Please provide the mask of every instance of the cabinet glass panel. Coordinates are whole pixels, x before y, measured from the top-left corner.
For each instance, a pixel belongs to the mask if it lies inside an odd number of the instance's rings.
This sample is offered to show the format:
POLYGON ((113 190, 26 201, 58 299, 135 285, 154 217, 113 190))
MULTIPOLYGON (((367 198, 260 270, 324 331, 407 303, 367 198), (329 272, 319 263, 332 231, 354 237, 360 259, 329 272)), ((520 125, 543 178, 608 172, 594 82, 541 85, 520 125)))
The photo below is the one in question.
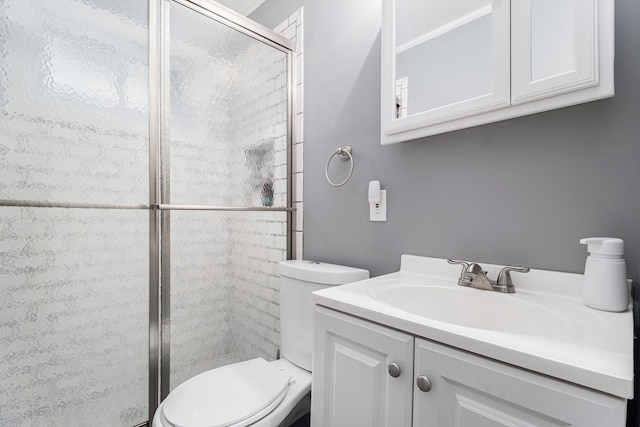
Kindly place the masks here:
MULTIPOLYGON (((599 4, 605 4, 596 0, 523 0, 512 4, 512 104, 517 104, 558 95, 597 85, 600 80, 600 73, 607 75, 607 69, 600 70, 598 47, 600 42, 598 32, 606 27, 606 19, 597 18, 599 4)), ((600 46, 606 46, 606 42, 600 46)))
POLYGON ((103 210, 0 207, 0 347, 0 426, 133 426, 146 421, 148 416, 148 221, 149 213, 143 210, 103 210))
POLYGON ((148 203, 148 115, 148 2, 143 0, 122 1, 104 0, 79 1, 65 0, 7 0, 0 3, 0 199, 90 203, 148 203))
POLYGON ((438 0, 415 1, 411 0, 396 0, 396 16, 395 63, 396 95, 398 107, 398 118, 439 108, 492 93, 494 89, 493 29, 492 0, 468 0, 464 1, 438 0))
POLYGON ((531 22, 535 24, 531 32, 531 80, 536 81, 563 73, 575 70, 575 43, 574 38, 575 32, 574 11, 575 5, 573 0, 536 0, 531 3, 531 22))
POLYGON ((169 137, 163 143, 163 172, 170 177, 164 188, 164 203, 179 204, 226 206, 286 206, 287 202, 287 54, 195 11, 171 2, 169 77, 170 99, 168 106, 169 137))
POLYGON ((163 260, 170 259, 170 271, 162 271, 170 280, 170 310, 164 312, 163 334, 171 333, 164 342, 163 355, 170 344, 170 389, 197 374, 227 364, 259 357, 269 360, 274 360, 279 343, 279 285, 278 262, 286 258, 287 236, 287 214, 283 212, 237 212, 165 211, 163 221, 170 224, 170 233, 166 227, 163 237, 163 260))

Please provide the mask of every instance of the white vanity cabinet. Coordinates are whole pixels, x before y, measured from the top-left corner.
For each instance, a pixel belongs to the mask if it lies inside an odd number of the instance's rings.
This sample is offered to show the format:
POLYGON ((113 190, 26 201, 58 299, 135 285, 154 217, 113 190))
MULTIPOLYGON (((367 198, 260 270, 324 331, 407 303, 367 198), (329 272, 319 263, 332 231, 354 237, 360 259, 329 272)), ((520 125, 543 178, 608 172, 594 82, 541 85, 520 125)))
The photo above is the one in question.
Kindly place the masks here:
POLYGON ((596 100, 614 95, 614 0, 468 0, 464 2, 451 2, 447 0, 383 0, 382 47, 382 144, 389 144, 596 100))
POLYGON ((473 427, 524 426, 548 427, 553 426, 591 426, 595 427, 624 426, 626 419, 626 400, 551 378, 423 339, 415 338, 415 378, 424 377, 430 379, 431 391, 423 392, 416 387, 414 391, 413 427, 435 427, 450 426, 473 427))
POLYGON ((623 427, 626 419, 626 400, 541 375, 418 337, 316 305, 312 393, 312 427, 371 427, 376 426, 399 427, 438 427, 449 426, 472 427, 525 426, 572 426, 623 427))
POLYGON ((314 319, 314 341, 311 425, 317 427, 410 427, 413 389, 413 363, 414 337, 406 334, 330 310, 317 307, 314 319), (389 373, 391 363, 391 370, 395 377, 389 373))

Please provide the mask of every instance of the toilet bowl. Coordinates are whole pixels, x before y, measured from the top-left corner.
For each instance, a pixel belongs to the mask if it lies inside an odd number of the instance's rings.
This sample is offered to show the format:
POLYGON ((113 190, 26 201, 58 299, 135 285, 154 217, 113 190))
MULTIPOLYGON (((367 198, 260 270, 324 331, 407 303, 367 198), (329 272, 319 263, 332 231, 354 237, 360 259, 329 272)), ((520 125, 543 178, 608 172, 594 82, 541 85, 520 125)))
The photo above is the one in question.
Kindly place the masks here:
POLYGON ((186 381, 174 389, 160 405, 153 418, 152 427, 268 427, 287 426, 310 411, 310 405, 313 302, 312 292, 327 287, 362 280, 369 278, 369 271, 330 264, 298 260, 280 262, 281 289, 280 295, 282 359, 269 362, 259 358, 225 366, 202 373, 186 381))
POLYGON ((291 414, 291 422, 308 412, 310 407, 309 395, 311 384, 311 374, 284 359, 268 362, 259 358, 208 371, 188 380, 172 391, 156 411, 153 421, 153 427, 219 427, 223 426, 236 427, 252 426, 259 427, 278 427, 291 414))

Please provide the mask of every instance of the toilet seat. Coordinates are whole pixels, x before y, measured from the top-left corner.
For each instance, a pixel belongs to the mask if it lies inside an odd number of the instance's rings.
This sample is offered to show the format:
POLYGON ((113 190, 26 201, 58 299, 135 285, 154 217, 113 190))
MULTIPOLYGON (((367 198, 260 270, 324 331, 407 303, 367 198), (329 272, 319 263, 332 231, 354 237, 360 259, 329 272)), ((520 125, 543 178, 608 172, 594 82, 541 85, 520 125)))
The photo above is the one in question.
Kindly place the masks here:
POLYGON ((285 397, 292 381, 292 376, 262 358, 258 358, 205 372, 188 380, 172 391, 163 403, 161 412, 165 425, 177 427, 243 427, 251 424, 264 417, 276 408, 285 397))

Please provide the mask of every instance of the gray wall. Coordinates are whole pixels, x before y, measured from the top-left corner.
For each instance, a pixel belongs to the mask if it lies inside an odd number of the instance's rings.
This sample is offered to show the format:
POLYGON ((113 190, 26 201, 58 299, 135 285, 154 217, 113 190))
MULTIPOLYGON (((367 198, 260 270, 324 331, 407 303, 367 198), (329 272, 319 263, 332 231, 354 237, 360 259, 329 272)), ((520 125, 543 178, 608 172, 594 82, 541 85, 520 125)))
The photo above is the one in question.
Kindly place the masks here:
POLYGON ((250 17, 272 28, 303 4, 304 8, 305 95, 304 152, 304 258, 364 267, 376 276, 398 270, 402 253, 439 257, 446 257, 582 273, 587 249, 578 242, 581 237, 612 236, 625 239, 629 276, 638 281, 640 261, 640 87, 636 81, 640 73, 640 4, 634 0, 616 1, 616 94, 614 98, 388 146, 380 146, 380 0, 268 0, 250 17), (325 163, 331 152, 344 143, 354 146, 355 170, 352 179, 340 189, 329 185, 324 176, 325 163), (388 191, 388 223, 373 223, 368 221, 367 182, 377 178, 388 191))

